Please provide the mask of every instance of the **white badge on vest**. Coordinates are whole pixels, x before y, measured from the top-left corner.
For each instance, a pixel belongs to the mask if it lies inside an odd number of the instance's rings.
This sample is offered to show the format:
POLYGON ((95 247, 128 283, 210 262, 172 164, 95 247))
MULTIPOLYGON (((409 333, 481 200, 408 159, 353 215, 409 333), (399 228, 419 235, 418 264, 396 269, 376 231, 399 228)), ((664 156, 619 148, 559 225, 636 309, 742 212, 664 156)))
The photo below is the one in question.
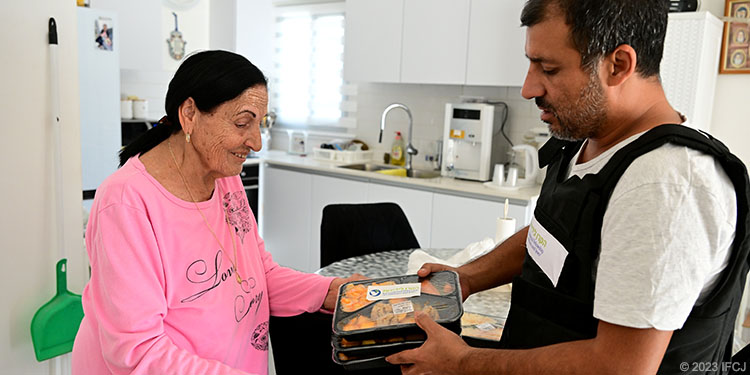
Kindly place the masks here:
POLYGON ((527 252, 548 277, 554 286, 556 286, 565 262, 568 253, 562 244, 553 237, 534 217, 530 223, 526 242, 527 252))

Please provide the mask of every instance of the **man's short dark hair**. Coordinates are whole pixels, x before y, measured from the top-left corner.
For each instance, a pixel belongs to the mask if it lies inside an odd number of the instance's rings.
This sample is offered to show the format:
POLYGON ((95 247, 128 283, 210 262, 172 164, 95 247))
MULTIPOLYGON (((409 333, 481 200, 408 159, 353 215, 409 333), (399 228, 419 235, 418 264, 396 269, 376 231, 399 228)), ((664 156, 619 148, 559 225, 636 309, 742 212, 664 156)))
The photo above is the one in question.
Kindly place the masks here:
POLYGON ((612 52, 619 46, 625 44, 629 45, 636 51, 637 57, 636 72, 645 77, 658 76, 662 57, 668 17, 668 2, 664 0, 528 0, 521 15, 522 26, 532 26, 543 21, 555 11, 559 11, 571 29, 571 38, 576 49, 580 52, 582 59, 581 63, 584 70, 592 72, 602 57, 612 52))

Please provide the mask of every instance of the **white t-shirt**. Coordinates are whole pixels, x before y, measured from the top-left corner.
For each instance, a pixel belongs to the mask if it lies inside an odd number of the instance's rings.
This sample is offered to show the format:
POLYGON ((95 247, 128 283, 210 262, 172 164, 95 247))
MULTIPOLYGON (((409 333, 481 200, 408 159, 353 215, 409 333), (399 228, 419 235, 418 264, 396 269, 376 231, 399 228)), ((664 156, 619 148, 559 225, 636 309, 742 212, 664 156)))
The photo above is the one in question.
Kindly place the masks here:
MULTIPOLYGON (((718 161, 711 156, 683 146, 665 144, 633 161, 619 180, 610 198, 601 229, 601 251, 594 265, 595 289, 594 318, 614 324, 637 328, 655 328, 661 330, 675 330, 681 328, 696 302, 705 300, 712 290, 728 262, 736 225, 736 198, 733 185, 718 161)), ((641 132, 625 140, 586 163, 575 164, 578 154, 571 161, 569 176, 599 173, 615 152, 639 137, 641 132)))

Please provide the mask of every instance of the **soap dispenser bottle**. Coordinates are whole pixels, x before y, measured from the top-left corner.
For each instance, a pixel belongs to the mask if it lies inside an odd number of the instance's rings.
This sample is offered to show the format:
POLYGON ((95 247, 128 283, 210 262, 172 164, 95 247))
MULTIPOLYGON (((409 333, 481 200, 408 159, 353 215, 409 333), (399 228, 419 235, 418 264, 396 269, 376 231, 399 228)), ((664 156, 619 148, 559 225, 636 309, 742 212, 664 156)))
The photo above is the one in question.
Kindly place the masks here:
POLYGON ((405 145, 400 132, 396 131, 396 136, 393 142, 391 149, 391 154, 390 163, 394 165, 403 166, 405 163, 405 158, 404 151, 405 145))

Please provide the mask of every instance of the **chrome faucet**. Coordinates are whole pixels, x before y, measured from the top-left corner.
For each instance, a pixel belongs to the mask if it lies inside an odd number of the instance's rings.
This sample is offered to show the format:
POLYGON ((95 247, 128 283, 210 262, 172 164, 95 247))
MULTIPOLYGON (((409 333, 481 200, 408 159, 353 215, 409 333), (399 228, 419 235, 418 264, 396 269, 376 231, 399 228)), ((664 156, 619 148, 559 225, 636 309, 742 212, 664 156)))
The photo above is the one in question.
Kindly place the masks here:
POLYGON ((387 115, 392 109, 399 108, 403 109, 407 114, 409 119, 408 136, 406 151, 406 155, 405 166, 408 172, 412 170, 412 156, 418 154, 418 150, 413 147, 411 143, 412 138, 412 134, 413 120, 412 115, 409 109, 406 105, 398 103, 393 103, 385 108, 382 114, 381 121, 379 139, 378 143, 382 143, 383 130, 385 130, 386 118, 387 115))

